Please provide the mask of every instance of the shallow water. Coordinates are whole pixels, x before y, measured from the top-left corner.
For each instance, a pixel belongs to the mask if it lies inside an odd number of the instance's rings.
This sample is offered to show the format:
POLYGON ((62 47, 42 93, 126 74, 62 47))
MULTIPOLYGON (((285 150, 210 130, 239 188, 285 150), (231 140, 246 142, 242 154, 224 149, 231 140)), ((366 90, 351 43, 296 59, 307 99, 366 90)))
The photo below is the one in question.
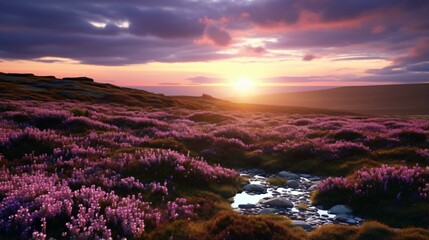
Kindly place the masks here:
MULTIPOLYGON (((233 197, 233 202, 231 205, 235 210, 243 214, 259 214, 264 209, 269 208, 275 212, 272 214, 284 215, 293 220, 299 220, 308 223, 312 229, 324 224, 337 223, 356 225, 361 223, 362 219, 359 218, 352 215, 347 215, 347 218, 351 220, 351 222, 355 221, 355 223, 348 223, 334 214, 329 214, 327 210, 322 209, 321 206, 316 207, 311 205, 310 196, 311 194, 310 187, 318 182, 317 180, 312 181, 308 178, 301 177, 295 180, 299 182, 299 188, 280 187, 272 186, 266 181, 268 177, 279 177, 275 175, 261 174, 255 174, 250 171, 242 171, 242 175, 243 175, 249 178, 250 184, 257 184, 265 187, 268 193, 261 194, 244 192, 238 193, 233 197), (289 200, 294 204, 294 208, 280 208, 265 206, 260 202, 274 197, 283 197, 289 200), (307 206, 307 209, 297 209, 298 204, 299 205, 307 206), (256 206, 250 206, 246 204, 253 204, 256 206)), ((321 179, 316 176, 311 176, 315 179, 321 179)))

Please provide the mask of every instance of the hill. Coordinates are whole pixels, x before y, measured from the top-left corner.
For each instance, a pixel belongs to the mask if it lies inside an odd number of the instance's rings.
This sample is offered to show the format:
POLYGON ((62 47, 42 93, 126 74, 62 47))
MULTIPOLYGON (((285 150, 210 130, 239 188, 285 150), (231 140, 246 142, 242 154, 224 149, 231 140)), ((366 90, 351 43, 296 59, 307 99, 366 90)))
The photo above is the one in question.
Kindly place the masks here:
POLYGON ((348 111, 363 114, 388 115, 429 115, 429 84, 403 84, 399 85, 358 86, 346 87, 341 87, 323 90, 266 95, 253 96, 245 98, 236 98, 232 101, 262 104, 295 106, 348 111))
POLYGON ((155 108, 172 107, 191 109, 212 110, 237 110, 288 113, 313 114, 343 114, 342 112, 329 110, 298 107, 272 106, 253 104, 234 103, 229 101, 218 99, 204 94, 200 97, 195 97, 181 96, 171 97, 136 89, 114 86, 116 85, 97 83, 92 79, 85 77, 71 77, 60 79, 53 76, 36 76, 32 74, 0 73, 0 98, 14 100, 28 100, 51 101, 63 100, 80 102, 97 103, 116 104, 132 106, 151 107, 155 108))

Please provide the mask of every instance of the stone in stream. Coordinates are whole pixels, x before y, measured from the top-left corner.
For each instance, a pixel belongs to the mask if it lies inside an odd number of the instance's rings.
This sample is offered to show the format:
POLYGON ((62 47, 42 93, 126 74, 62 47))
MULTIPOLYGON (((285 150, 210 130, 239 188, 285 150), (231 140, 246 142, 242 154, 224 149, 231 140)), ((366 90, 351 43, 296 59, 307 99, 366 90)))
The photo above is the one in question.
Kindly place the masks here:
POLYGON ((247 192, 257 193, 262 194, 267 193, 267 189, 264 187, 260 185, 256 184, 249 184, 245 186, 244 185, 244 190, 247 192))
POLYGON ((286 171, 282 171, 277 174, 281 177, 282 177, 290 179, 299 179, 299 176, 297 174, 286 171))
POLYGON ((310 178, 313 176, 309 174, 299 174, 300 177, 306 178, 310 178))
POLYGON ((359 222, 358 221, 353 218, 355 217, 345 214, 339 214, 335 217, 335 221, 336 220, 340 222, 345 223, 352 225, 357 225, 359 222))
POLYGON ((263 209, 258 213, 263 214, 273 214, 278 212, 278 210, 274 208, 265 208, 263 209))
POLYGON ((293 225, 301 227, 305 229, 306 230, 311 230, 312 228, 312 226, 308 223, 304 221, 300 220, 293 220, 292 223, 293 225))
POLYGON ((291 188, 298 188, 299 186, 299 182, 295 180, 288 180, 287 182, 287 186, 291 188))
POLYGON ((238 208, 243 209, 251 209, 256 207, 256 205, 254 204, 240 204, 239 203, 238 208))
POLYGON ((309 191, 313 191, 318 189, 317 184, 313 184, 315 185, 311 185, 307 190, 309 191))
POLYGON ((279 207, 292 208, 294 205, 291 201, 283 197, 276 197, 262 202, 263 205, 267 205, 273 207, 279 207))
POLYGON ((351 209, 348 207, 344 205, 336 205, 334 206, 330 209, 329 209, 328 213, 333 214, 348 214, 352 213, 352 209, 351 209))

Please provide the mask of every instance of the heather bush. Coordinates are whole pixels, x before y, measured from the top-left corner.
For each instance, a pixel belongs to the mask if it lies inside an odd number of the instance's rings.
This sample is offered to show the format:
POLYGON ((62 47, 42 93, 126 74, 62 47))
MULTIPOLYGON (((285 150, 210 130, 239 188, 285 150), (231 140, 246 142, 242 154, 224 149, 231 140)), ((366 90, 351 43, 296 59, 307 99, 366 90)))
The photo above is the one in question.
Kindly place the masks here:
POLYGON ((225 122, 234 120, 234 118, 222 114, 206 112, 201 112, 203 113, 196 113, 190 116, 189 119, 196 122, 203 122, 217 124, 225 122))
POLYGON ((74 115, 72 116, 79 117, 89 117, 87 118, 91 117, 91 114, 87 109, 73 108, 71 110, 70 108, 70 113, 74 115))
POLYGON ((429 198, 428 192, 429 180, 429 167, 423 167, 389 166, 385 165, 379 168, 365 168, 358 171, 352 175, 345 178, 328 178, 320 183, 318 187, 319 189, 313 200, 314 204, 321 204, 329 207, 336 204, 348 204, 358 211, 362 213, 370 216, 398 226, 417 226, 428 227, 429 222, 427 201, 429 198), (394 218, 395 214, 402 217, 400 219, 394 218), (376 212, 371 209, 377 209, 376 212))
MULTIPOLYGON (((92 239, 96 238, 163 239, 171 237, 187 239, 245 238, 284 239, 284 235, 296 239, 306 238, 285 220, 243 216, 232 214, 227 199, 235 194, 240 184, 238 173, 225 167, 255 167, 277 172, 281 169, 335 176, 343 176, 364 166, 401 163, 409 164, 417 162, 424 167, 406 168, 384 166, 378 170, 363 169, 346 178, 329 178, 323 182, 320 192, 314 195, 314 201, 328 206, 340 203, 350 204, 357 213, 397 226, 427 226, 429 185, 426 167, 429 163, 428 120, 379 118, 298 114, 256 113, 248 111, 214 112, 177 108, 165 108, 160 111, 152 108, 60 102, 10 101, 3 104, 17 107, 0 110, 0 219, 0 239, 32 238, 37 239, 56 238, 92 239)), ((360 228, 344 228, 341 234, 360 237, 360 228)), ((416 230, 413 234, 394 235, 397 239, 418 238, 424 233, 416 230)), ((283 185, 281 179, 269 179, 272 184, 283 185)), ((362 234, 363 239, 374 236, 362 234)))
POLYGON ((245 129, 234 126, 226 126, 215 131, 213 134, 216 137, 220 137, 230 139, 237 139, 241 141, 246 144, 249 144, 255 141, 255 136, 246 130, 245 129))
POLYGON ((348 129, 341 129, 343 130, 336 131, 331 134, 331 138, 336 139, 334 140, 349 141, 354 141, 358 140, 363 139, 363 135, 360 133, 359 132, 348 129))
POLYGON ((96 120, 93 120, 87 117, 70 117, 63 123, 65 128, 69 131, 73 133, 81 133, 86 132, 92 130, 112 130, 117 129, 117 127, 100 122, 96 120))
POLYGON ((417 129, 416 130, 412 129, 406 129, 402 130, 401 128, 401 130, 390 133, 390 136, 399 139, 400 143, 404 145, 412 145, 426 142, 427 141, 427 137, 426 133, 421 130, 417 129))

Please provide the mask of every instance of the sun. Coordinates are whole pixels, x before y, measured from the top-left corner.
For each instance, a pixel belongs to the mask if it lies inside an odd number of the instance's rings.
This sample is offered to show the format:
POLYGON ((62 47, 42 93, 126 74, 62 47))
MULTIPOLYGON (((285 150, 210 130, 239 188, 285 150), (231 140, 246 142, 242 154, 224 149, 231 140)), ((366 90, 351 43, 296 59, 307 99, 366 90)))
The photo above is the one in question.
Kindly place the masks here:
POLYGON ((246 77, 242 77, 238 79, 233 83, 233 84, 235 88, 241 91, 248 91, 255 87, 255 85, 256 85, 254 81, 246 77))

